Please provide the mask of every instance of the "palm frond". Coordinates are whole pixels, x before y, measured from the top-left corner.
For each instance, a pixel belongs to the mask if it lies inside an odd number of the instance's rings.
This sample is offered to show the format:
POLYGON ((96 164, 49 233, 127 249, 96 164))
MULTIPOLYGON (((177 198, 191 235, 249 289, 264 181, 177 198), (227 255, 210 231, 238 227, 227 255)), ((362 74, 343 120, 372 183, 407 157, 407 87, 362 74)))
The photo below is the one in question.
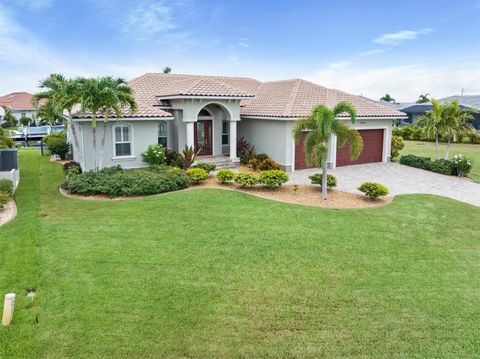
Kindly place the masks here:
POLYGON ((292 130, 292 134, 296 143, 300 143, 302 135, 302 133, 308 130, 312 130, 316 129, 316 123, 314 120, 313 116, 307 116, 295 122, 295 123, 292 130))
POLYGON ((346 112, 350 117, 352 123, 355 123, 357 114, 356 115, 356 110, 354 106, 347 102, 343 101, 336 105, 332 111, 335 117, 336 117, 342 113, 346 112))
POLYGON ((350 127, 344 123, 337 120, 334 127, 334 132, 337 137, 337 144, 340 148, 344 147, 347 142, 349 145, 349 149, 350 159, 353 160, 357 159, 361 153, 363 149, 363 140, 361 136, 358 131, 350 127))

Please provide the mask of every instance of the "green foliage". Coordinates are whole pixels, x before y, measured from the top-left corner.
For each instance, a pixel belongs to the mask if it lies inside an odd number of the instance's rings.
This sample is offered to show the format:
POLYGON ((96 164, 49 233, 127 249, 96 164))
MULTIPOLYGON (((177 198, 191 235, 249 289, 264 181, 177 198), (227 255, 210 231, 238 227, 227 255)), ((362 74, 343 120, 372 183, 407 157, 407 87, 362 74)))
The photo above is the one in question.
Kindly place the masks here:
POLYGON ((216 169, 216 165, 214 164, 203 163, 199 163, 191 167, 194 168, 199 168, 204 169, 208 174, 216 169))
POLYGON ((233 180, 235 177, 235 173, 232 171, 228 169, 220 169, 217 173, 216 175, 217 179, 220 183, 224 184, 228 182, 233 180))
POLYGON ((248 186, 253 186, 257 184, 258 182, 258 178, 255 173, 249 172, 241 172, 236 174, 233 181, 243 187, 248 186))
POLYGON ((423 140, 428 139, 426 135, 423 131, 421 127, 414 125, 409 125, 407 126, 399 127, 400 131, 401 131, 399 135, 405 140, 423 140))
POLYGON ((73 161, 69 161, 65 163, 64 163, 62 167, 64 172, 68 172, 69 169, 73 167, 77 168, 80 172, 81 174, 81 167, 79 162, 73 161))
POLYGON ((149 145, 146 151, 141 154, 143 162, 151 166, 156 165, 161 165, 165 163, 165 151, 164 149, 161 145, 158 144, 154 145, 149 145))
POLYGON ((263 161, 271 158, 265 153, 259 153, 261 154, 256 154, 255 157, 257 160, 263 161))
POLYGON ((4 208, 2 207, 11 199, 11 195, 9 193, 3 192, 0 191, 0 208, 4 208))
POLYGON ((387 188, 383 185, 378 183, 372 182, 366 182, 364 183, 358 187, 358 190, 362 192, 372 200, 377 200, 380 196, 385 196, 389 193, 387 188))
POLYGON ((66 178, 69 178, 73 176, 81 174, 81 169, 78 167, 73 166, 69 168, 68 169, 66 172, 66 178))
POLYGON ((15 144, 13 140, 9 137, 2 135, 0 135, 0 149, 3 148, 14 148, 15 146, 15 144))
POLYGON ((267 157, 269 156, 265 154, 259 154, 261 155, 257 155, 248 162, 248 166, 254 170, 257 171, 279 170, 281 169, 281 165, 267 157))
POLYGON ((392 136, 391 147, 391 158, 394 158, 398 156, 401 149, 402 150, 403 149, 405 145, 401 136, 394 135, 392 136))
POLYGON ((158 167, 154 170, 148 169, 136 169, 123 171, 119 165, 114 167, 106 168, 96 172, 87 172, 67 178, 62 186, 71 193, 83 195, 87 196, 92 195, 105 195, 110 197, 125 196, 137 196, 155 194, 183 189, 187 187, 188 183, 188 177, 181 171, 175 170, 171 170, 166 167, 160 171, 158 167))
POLYGON ((11 180, 5 179, 0 179, 0 192, 6 193, 10 195, 14 194, 13 193, 14 188, 13 183, 11 180))
POLYGON ((2 106, 5 112, 5 114, 3 118, 3 122, 1 126, 4 128, 7 128, 14 127, 17 125, 17 121, 16 117, 12 114, 11 109, 5 106, 2 106))
POLYGON ((178 168, 182 168, 183 170, 185 163, 183 157, 180 153, 174 150, 166 150, 165 155, 165 161, 168 166, 176 167, 178 168))
POLYGON ((23 126, 27 126, 32 120, 31 118, 24 116, 22 117, 21 117, 19 121, 20 121, 20 122, 23 126))
POLYGON ((64 160, 69 150, 69 145, 66 139, 64 131, 56 133, 52 133, 44 137, 43 141, 47 147, 51 155, 59 155, 60 159, 64 160))
POLYGON ((400 164, 406 165, 412 167, 418 168, 434 172, 447 175, 452 175, 454 171, 454 165, 452 161, 441 159, 433 161, 428 157, 423 157, 412 155, 405 155, 400 158, 400 164))
POLYGON ((395 99, 390 96, 390 94, 386 93, 388 94, 386 94, 379 99, 382 101, 384 101, 392 103, 396 103, 395 99))
POLYGON ((191 168, 186 170, 186 174, 191 182, 193 182, 197 184, 202 181, 206 180, 209 176, 208 172, 202 168, 191 168))
MULTIPOLYGON (((310 179, 312 184, 317 184, 321 186, 322 186, 322 179, 323 177, 321 173, 318 173, 308 177, 310 179)), ((327 188, 329 189, 337 186, 337 181, 336 177, 330 174, 327 174, 327 188)))
POLYGON ((253 146, 248 143, 243 136, 237 140, 237 154, 241 160, 239 161, 243 164, 249 165, 248 164, 256 155, 256 150, 254 144, 253 146))
POLYGON ((181 154, 183 161, 183 167, 181 167, 185 169, 190 168, 190 167, 195 161, 196 157, 200 151, 200 150, 195 151, 193 147, 191 145, 190 147, 186 146, 185 145, 185 149, 183 151, 182 156, 181 154))
POLYGON ((265 185, 271 188, 275 187, 280 186, 288 181, 288 176, 285 171, 281 170, 268 170, 264 171, 261 171, 258 178, 258 183, 265 185))
POLYGON ((472 167, 472 161, 470 157, 465 155, 459 154, 454 156, 451 162, 453 163, 454 168, 454 172, 457 176, 462 177, 466 176, 471 171, 472 167))

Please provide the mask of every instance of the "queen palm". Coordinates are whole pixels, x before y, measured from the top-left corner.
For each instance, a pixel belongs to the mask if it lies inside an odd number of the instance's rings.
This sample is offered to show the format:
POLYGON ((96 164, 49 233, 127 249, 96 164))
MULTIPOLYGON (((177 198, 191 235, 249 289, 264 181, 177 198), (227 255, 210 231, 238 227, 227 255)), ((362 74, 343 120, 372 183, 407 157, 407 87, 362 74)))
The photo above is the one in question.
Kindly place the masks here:
POLYGON ((347 113, 350 117, 351 122, 355 124, 356 116, 356 111, 353 105, 347 102, 339 102, 332 110, 322 104, 315 107, 310 115, 297 121, 294 126, 293 131, 293 135, 296 143, 300 143, 303 133, 307 130, 304 141, 305 160, 307 165, 322 168, 322 198, 326 200, 328 196, 327 191, 327 170, 328 148, 328 142, 332 135, 336 135, 338 147, 342 147, 349 143, 350 158, 353 160, 358 158, 363 149, 363 140, 357 130, 351 128, 344 122, 339 120, 338 116, 343 113, 347 113))
POLYGON ((461 108, 459 105, 458 100, 455 100, 450 103, 445 104, 442 121, 442 125, 443 135, 447 141, 447 146, 446 150, 445 159, 448 160, 450 150, 451 142, 457 139, 459 136, 471 133, 472 129, 469 124, 469 123, 473 121, 473 114, 476 111, 471 109, 465 108, 461 108))
POLYGON ((415 123, 422 127, 427 137, 435 139, 436 149, 436 159, 439 159, 439 139, 441 134, 443 130, 443 121, 445 106, 440 104, 437 100, 431 98, 430 102, 432 103, 433 109, 426 112, 426 114, 415 119, 415 123))

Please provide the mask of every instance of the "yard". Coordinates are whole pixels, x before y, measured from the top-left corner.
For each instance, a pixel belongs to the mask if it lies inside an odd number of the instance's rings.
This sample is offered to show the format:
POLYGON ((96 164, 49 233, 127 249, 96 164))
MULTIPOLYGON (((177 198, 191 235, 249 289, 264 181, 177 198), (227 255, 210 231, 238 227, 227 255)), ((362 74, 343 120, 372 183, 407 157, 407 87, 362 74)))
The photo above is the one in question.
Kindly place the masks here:
MULTIPOLYGON (((478 304, 480 293, 480 239, 478 223, 480 208, 443 198, 425 195, 397 196, 392 204, 374 209, 330 210, 278 203, 231 191, 200 189, 125 201, 83 201, 62 197, 56 190, 63 177, 61 167, 31 151, 21 151, 21 182, 17 195, 18 217, 0 229, 0 293, 17 292, 16 310, 13 323, 0 329, 1 357, 318 357, 425 357, 448 358, 473 357, 480 355, 480 308, 478 304), (39 324, 35 323, 26 290, 35 287, 39 324)), ((406 151, 415 147, 414 143, 407 143, 406 151)))
MULTIPOLYGON (((456 154, 462 154, 470 156, 473 162, 472 170, 469 176, 476 182, 480 182, 480 145, 466 144, 458 144, 456 143, 451 145, 451 149, 449 158, 451 159, 456 154)), ((400 152, 400 156, 402 155, 411 154, 419 156, 430 157, 435 160, 435 142, 419 141, 404 141, 405 145, 404 149, 400 152)), ((446 149, 446 143, 440 143, 440 154, 441 158, 444 158, 446 149)))

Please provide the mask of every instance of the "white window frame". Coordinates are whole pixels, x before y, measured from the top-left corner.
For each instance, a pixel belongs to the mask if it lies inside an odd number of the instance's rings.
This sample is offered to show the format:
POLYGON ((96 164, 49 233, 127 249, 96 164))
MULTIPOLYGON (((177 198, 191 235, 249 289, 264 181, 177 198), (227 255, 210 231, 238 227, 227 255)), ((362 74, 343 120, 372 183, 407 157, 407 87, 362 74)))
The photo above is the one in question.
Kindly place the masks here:
POLYGON ((221 142, 222 146, 229 146, 230 144, 230 136, 229 121, 228 121, 225 119, 222 120, 222 125, 221 142), (223 136, 226 135, 228 140, 226 144, 223 143, 223 136), (227 125, 226 128, 226 132, 223 132, 223 125, 224 121, 227 125))
POLYGON ((167 121, 159 121, 158 125, 157 126, 157 144, 158 142, 158 138, 163 137, 167 138, 166 139, 166 149, 168 149, 170 145, 169 136, 169 122, 167 121), (164 123, 166 127, 166 135, 164 136, 159 136, 159 126, 160 122, 162 122, 164 123))
MULTIPOLYGON (((112 159, 132 159, 136 158, 134 149, 134 131, 133 126, 129 123, 117 123, 112 126, 112 150, 113 155, 112 159), (128 127, 129 129, 130 141, 128 142, 117 142, 120 143, 130 143, 130 150, 131 154, 130 155, 122 156, 117 156, 116 153, 116 144, 117 144, 115 136, 116 128, 118 128, 119 127, 128 127)), ((122 134, 123 136, 123 132, 122 130, 122 134)))

